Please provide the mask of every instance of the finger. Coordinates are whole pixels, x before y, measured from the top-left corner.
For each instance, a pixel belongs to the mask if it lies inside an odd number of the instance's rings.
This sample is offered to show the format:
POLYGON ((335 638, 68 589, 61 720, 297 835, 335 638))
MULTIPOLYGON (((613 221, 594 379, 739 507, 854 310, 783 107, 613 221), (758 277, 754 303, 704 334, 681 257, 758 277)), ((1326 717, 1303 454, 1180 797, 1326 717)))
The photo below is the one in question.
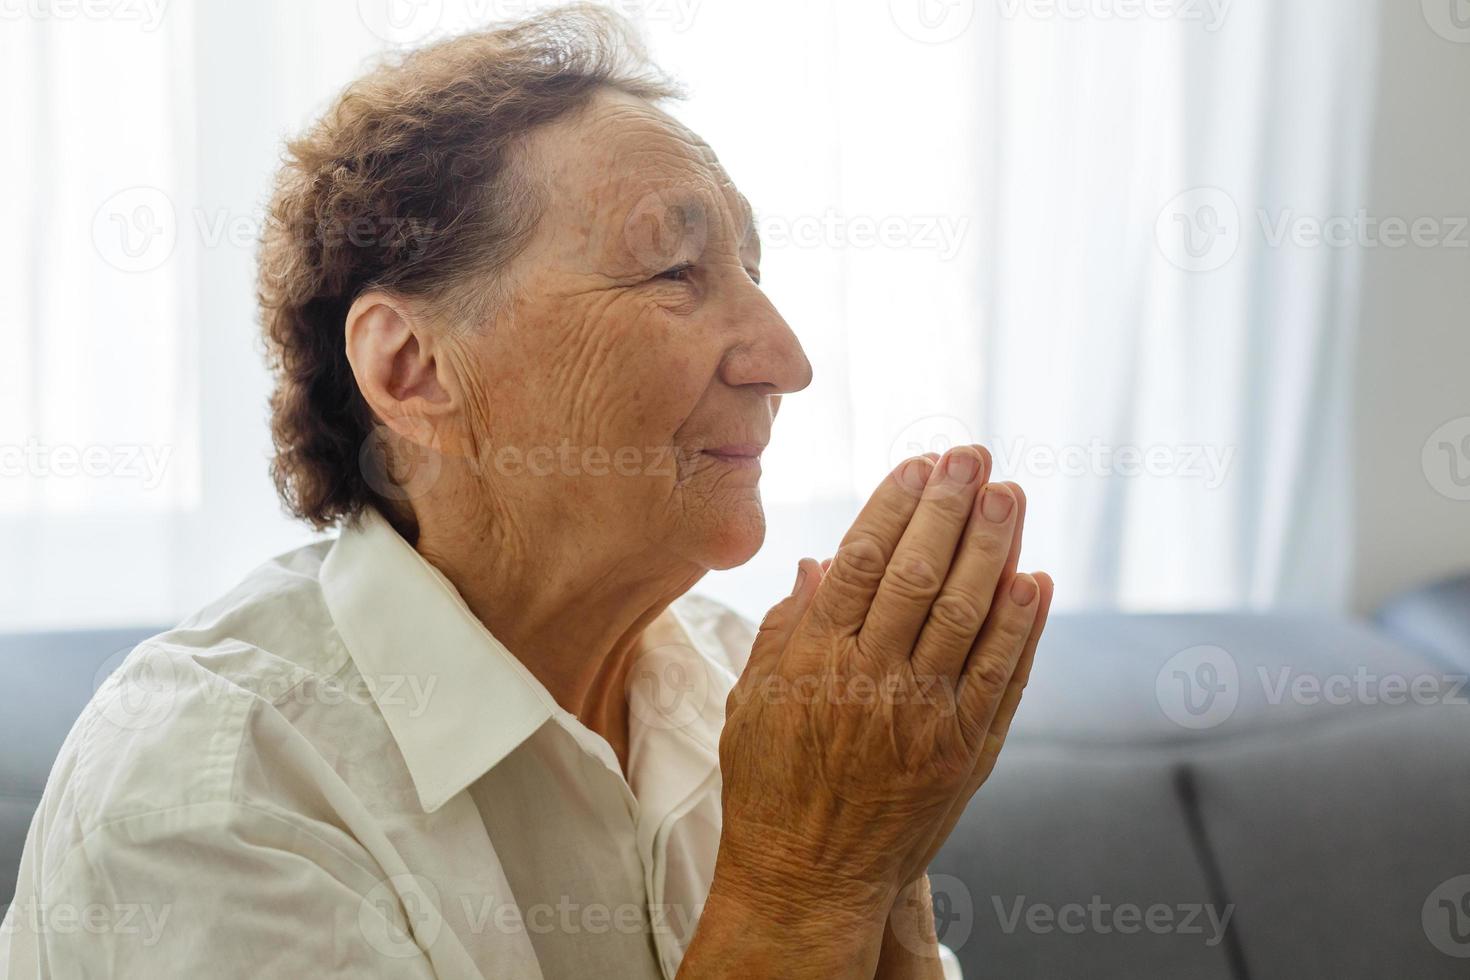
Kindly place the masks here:
POLYGON ((799 561, 797 575, 792 592, 769 610, 759 627, 742 677, 752 677, 752 683, 760 680, 774 671, 796 628, 810 605, 820 574, 817 564, 813 559, 806 558, 799 561))
POLYGON ((1008 560, 1014 556, 1019 502, 1007 485, 991 483, 980 491, 970 514, 961 547, 922 628, 913 656, 914 672, 921 677, 944 677, 952 690, 995 602, 997 588, 1008 560))
POLYGON ((1028 642, 1039 606, 1040 587, 1031 575, 1021 574, 1008 579, 999 591, 996 603, 964 668, 957 694, 958 719, 967 740, 978 749, 982 743, 982 737, 1006 693, 1028 642))
POLYGON ((993 770, 1010 729, 1030 676, 1037 648, 1047 622, 1054 593, 1054 581, 1045 573, 1035 573, 1034 577, 1040 592, 1036 616, 1023 653, 1006 691, 989 723, 973 781, 977 787, 987 779, 993 770))
MULTIPOLYGON (((933 469, 918 506, 891 557, 859 635, 859 647, 875 659, 890 660, 909 657, 952 566, 979 489, 984 483, 990 462, 988 453, 979 447, 960 446, 947 453, 933 469)), ((962 648, 969 648, 968 638, 962 648)))
POLYGON ((1030 673, 1038 643, 1044 629, 1054 589, 1051 578, 1043 573, 1038 573, 1034 576, 1041 593, 1036 619, 1022 655, 994 718, 985 734, 975 767, 963 790, 957 795, 950 811, 942 822, 926 856, 923 866, 927 867, 959 821, 970 799, 993 772, 1030 673))
POLYGON ((1017 510, 1014 528, 1014 534, 1010 552, 1002 574, 1002 581, 1008 580, 1015 575, 1018 567, 1021 551, 1027 505, 1027 497, 1020 485, 1014 482, 1007 481, 1005 484, 1009 489, 1017 501, 1017 510))
POLYGON ((882 481, 842 541, 812 602, 806 622, 810 623, 814 632, 856 634, 861 628, 890 558, 916 510, 934 464, 922 456, 905 461, 882 481))

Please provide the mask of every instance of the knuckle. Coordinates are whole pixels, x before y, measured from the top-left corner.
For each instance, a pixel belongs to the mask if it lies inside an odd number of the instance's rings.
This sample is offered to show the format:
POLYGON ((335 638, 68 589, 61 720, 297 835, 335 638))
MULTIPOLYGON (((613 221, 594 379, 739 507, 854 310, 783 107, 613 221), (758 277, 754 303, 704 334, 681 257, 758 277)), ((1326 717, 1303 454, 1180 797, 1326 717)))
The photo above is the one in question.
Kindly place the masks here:
POLYGON ((988 701, 1000 697, 1008 686, 1011 676, 1010 664, 1005 659, 991 655, 982 655, 970 670, 970 677, 978 694, 988 701))
POLYGON ((902 481, 895 477, 890 486, 884 486, 884 492, 874 498, 875 524, 888 531, 896 541, 910 520, 922 494, 922 489, 916 490, 906 487, 902 481))
POLYGON ((885 572, 887 561, 887 552, 882 543, 868 533, 858 533, 842 545, 835 556, 827 580, 840 582, 850 580, 863 584, 872 584, 880 580, 885 572))
POLYGON ((944 637, 967 639, 973 637, 980 629, 983 623, 984 615, 979 605, 971 595, 958 591, 949 591, 940 595, 931 608, 928 623, 944 637))
POLYGON ((759 625, 757 635, 779 632, 784 629, 788 621, 790 608, 793 602, 793 597, 788 597, 769 609, 759 625))
POLYGON ((888 568, 883 582, 899 597, 914 600, 928 600, 940 589, 941 580, 934 566, 922 557, 914 556, 905 556, 895 560, 888 568))
POLYGON ((996 626, 994 638, 996 647, 1001 650, 1009 652, 1018 651, 1023 647, 1029 635, 1028 623, 1018 615, 1002 616, 996 626))

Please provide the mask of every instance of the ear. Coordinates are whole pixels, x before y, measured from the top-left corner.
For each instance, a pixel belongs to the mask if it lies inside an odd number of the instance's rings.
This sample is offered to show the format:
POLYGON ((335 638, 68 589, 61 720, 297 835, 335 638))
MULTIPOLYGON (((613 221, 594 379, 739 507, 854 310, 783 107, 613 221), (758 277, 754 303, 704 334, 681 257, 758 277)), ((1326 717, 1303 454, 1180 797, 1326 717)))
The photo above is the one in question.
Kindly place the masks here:
POLYGON ((402 298, 377 289, 361 295, 350 307, 345 324, 346 352, 358 386, 369 407, 382 422, 400 438, 436 452, 455 453, 462 441, 462 401, 447 357, 437 356, 436 339, 424 317, 402 298))

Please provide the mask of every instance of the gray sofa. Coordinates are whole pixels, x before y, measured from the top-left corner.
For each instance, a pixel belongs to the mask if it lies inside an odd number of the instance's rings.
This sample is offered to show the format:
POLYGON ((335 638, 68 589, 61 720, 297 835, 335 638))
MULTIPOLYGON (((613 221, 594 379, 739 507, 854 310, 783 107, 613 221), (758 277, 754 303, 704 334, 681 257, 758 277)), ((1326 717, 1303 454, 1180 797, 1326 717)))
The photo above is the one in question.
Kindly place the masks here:
MULTIPOLYGON (((932 868, 941 937, 957 952, 969 977, 1200 978, 1204 980, 1470 977, 1470 692, 1459 679, 1470 672, 1470 577, 1414 593, 1387 605, 1373 623, 1288 614, 1147 616, 1080 614, 1054 616, 1006 754, 932 868)), ((99 682, 150 629, 0 637, 0 897, 13 894, 20 849, 51 763, 72 721, 99 682)))

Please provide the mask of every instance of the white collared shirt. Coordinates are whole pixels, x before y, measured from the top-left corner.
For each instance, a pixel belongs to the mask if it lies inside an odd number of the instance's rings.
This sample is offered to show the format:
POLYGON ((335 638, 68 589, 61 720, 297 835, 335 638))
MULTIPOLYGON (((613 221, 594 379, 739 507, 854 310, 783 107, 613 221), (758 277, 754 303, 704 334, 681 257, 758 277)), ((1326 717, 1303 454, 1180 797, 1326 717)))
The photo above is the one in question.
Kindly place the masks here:
POLYGON ((134 651, 89 702, 60 752, 27 838, 16 896, 0 929, 0 977, 152 977, 631 978, 673 978, 709 889, 721 826, 717 745, 727 697, 750 649, 754 627, 711 600, 685 596, 648 629, 629 684, 629 760, 626 780, 609 744, 558 705, 539 681, 483 627, 452 584, 371 511, 336 539, 299 549, 262 566, 221 600, 134 651))
POLYGON ((686 596, 652 626, 631 683, 628 779, 607 742, 561 708, 528 670, 484 629, 450 583, 373 513, 336 540, 297 550, 263 566, 223 599, 134 652, 87 706, 60 753, 26 842, 17 894, 0 933, 0 972, 12 976, 332 976, 537 978, 673 976, 708 888, 719 837, 718 740, 725 700, 754 635, 747 623, 707 600, 686 596))

